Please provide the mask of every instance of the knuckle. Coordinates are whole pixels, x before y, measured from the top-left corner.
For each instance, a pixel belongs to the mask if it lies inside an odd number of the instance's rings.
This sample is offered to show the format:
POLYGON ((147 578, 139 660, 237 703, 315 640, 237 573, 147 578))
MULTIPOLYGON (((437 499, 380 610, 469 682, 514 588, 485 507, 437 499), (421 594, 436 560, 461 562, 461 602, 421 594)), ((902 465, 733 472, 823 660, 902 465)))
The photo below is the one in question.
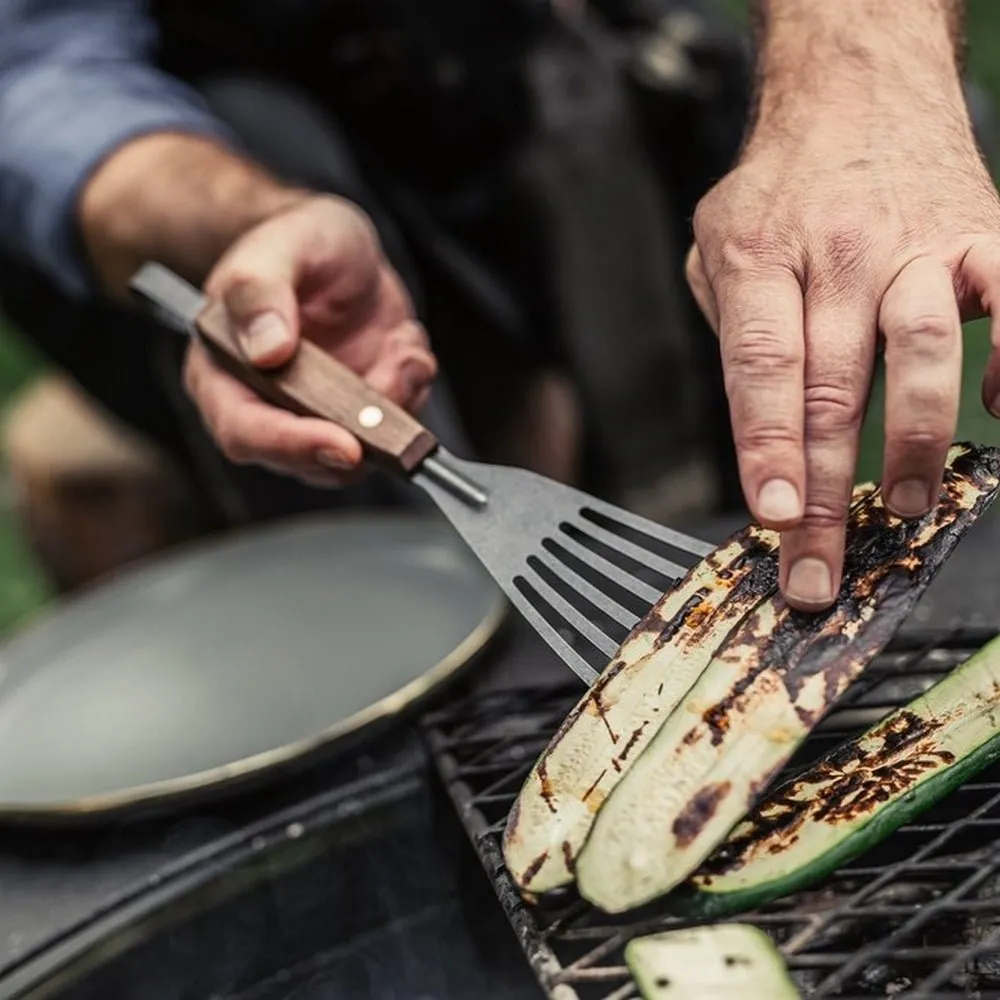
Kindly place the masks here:
POLYGON ((704 218, 694 228, 696 253, 687 259, 685 271, 689 281, 697 280, 701 270, 712 284, 733 282, 755 276, 766 277, 781 271, 799 280, 803 270, 801 243, 794 228, 779 224, 769 224, 766 228, 747 225, 743 220, 733 220, 725 213, 713 213, 712 218, 704 218))
POLYGON ((252 454, 247 442, 229 420, 224 418, 217 421, 214 431, 214 436, 219 447, 225 457, 234 464, 249 464, 252 460, 252 454))
POLYGON ((740 191, 743 187, 740 168, 738 167, 713 184, 701 197, 695 207, 692 222, 696 234, 700 232, 709 232, 719 225, 726 225, 730 219, 742 218, 742 213, 735 211, 734 206, 745 202, 745 190, 741 196, 740 191))
POLYGON ((801 269, 802 256, 805 245, 803 229, 795 214, 776 210, 770 184, 762 186, 752 173, 736 167, 705 194, 698 203, 691 219, 696 246, 701 252, 706 271, 714 282, 715 278, 780 267, 797 274, 801 269))
POLYGON ((859 289, 866 288, 871 279, 871 262, 875 244, 870 232, 871 227, 865 225, 863 220, 834 221, 820 228, 810 241, 809 265, 806 272, 807 291, 815 298, 838 298, 848 294, 857 294, 859 289))
POLYGON ((804 399, 806 423, 809 435, 838 434, 854 430, 862 422, 864 406, 863 393, 849 383, 831 382, 808 385, 805 390, 804 399))
POLYGON ((737 452, 742 456, 753 456, 754 461, 766 460, 769 466, 784 466, 788 463, 782 459, 793 456, 802 446, 802 436, 794 427, 775 424, 757 424, 745 421, 733 427, 733 439, 737 452))
POLYGON ((725 238, 715 250, 715 268, 721 278, 750 275, 780 268, 795 273, 790 249, 791 243, 781 231, 768 233, 751 230, 738 230, 725 233, 725 238))
POLYGON ((791 338, 781 332, 774 323, 763 320, 755 320, 747 323, 728 336, 727 365, 734 376, 765 376, 782 375, 799 367, 804 360, 803 346, 799 338, 791 338))
POLYGON ((904 347, 909 355, 922 355, 935 358, 951 350, 959 333, 952 320, 943 315, 925 314, 888 323, 884 331, 887 341, 894 341, 896 346, 904 347))
POLYGON ((929 419, 892 428, 887 433, 887 437, 892 447, 908 451, 937 452, 946 450, 951 443, 952 436, 950 423, 946 418, 934 420, 929 419))
POLYGON ((752 421, 742 421, 734 429, 734 442, 739 452, 762 452, 786 454, 792 448, 801 447, 801 436, 795 427, 786 424, 768 423, 756 423, 752 421))
POLYGON ((733 210, 733 203, 725 180, 704 196, 698 204, 693 215, 692 224, 696 248, 711 258, 712 270, 718 269, 722 273, 741 272, 758 267, 762 263, 784 262, 788 260, 791 242, 786 227, 774 224, 774 220, 769 220, 767 226, 748 224, 744 214, 733 210))
POLYGON ((824 261, 831 272, 838 275, 853 275, 864 267, 870 255, 873 244, 869 227, 861 220, 837 221, 825 235, 822 243, 824 261))
POLYGON ((685 260, 685 276, 689 285, 694 288, 702 286, 705 282, 705 275, 703 262, 697 246, 692 246, 689 250, 685 260))
POLYGON ((848 505, 844 499, 830 495, 808 496, 804 506, 803 524, 814 529, 838 529, 842 527, 848 517, 848 505))
POLYGON ((699 245, 704 239, 710 239, 716 225, 717 209, 719 198, 719 189, 716 187, 707 192, 696 205, 692 220, 692 226, 696 241, 699 245))

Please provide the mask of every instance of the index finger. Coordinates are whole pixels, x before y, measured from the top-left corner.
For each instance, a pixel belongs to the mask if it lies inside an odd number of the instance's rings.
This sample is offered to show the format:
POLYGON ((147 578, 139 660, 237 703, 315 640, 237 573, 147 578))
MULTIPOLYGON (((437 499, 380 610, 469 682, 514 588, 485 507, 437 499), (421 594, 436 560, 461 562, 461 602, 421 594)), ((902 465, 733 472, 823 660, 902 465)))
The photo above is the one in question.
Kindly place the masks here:
POLYGON ((804 341, 803 294, 796 276, 785 268, 734 273, 712 283, 717 307, 724 374, 743 491, 753 516, 765 526, 779 530, 794 526, 803 517, 805 489, 804 427, 804 341))

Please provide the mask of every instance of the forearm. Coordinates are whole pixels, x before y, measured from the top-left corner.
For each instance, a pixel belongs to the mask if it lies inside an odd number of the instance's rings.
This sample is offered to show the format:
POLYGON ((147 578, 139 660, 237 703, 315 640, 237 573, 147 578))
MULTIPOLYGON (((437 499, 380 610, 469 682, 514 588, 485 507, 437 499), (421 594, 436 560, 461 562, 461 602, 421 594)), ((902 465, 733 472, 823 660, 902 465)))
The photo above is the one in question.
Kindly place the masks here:
POLYGON ((755 0, 754 11, 758 56, 753 131, 800 130, 811 121, 837 114, 863 128, 866 113, 899 104, 952 114, 959 129, 968 130, 961 81, 963 0, 908 0, 905 6, 877 0, 755 0))
POLYGON ((187 134, 157 133, 128 142, 108 158, 83 188, 78 205, 80 229, 94 274, 109 295, 124 298, 130 276, 144 261, 157 260, 200 285, 222 253, 249 228, 300 201, 306 193, 283 186, 264 170, 209 138, 187 134))
POLYGON ((187 84, 161 71, 155 64, 159 33, 145 0, 0 0, 0 248, 46 273, 64 291, 79 299, 94 294, 99 284, 121 295, 130 266, 149 253, 162 253, 192 276, 200 273, 231 231, 268 212, 279 198, 274 183, 224 150, 239 141, 187 84))

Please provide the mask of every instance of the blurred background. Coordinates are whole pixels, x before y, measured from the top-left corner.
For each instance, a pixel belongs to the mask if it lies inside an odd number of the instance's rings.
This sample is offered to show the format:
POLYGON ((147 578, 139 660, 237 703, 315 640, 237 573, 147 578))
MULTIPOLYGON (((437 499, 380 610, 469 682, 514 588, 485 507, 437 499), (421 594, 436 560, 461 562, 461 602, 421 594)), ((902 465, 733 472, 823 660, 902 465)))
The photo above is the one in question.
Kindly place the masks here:
MULTIPOLYGON (((34 555, 15 512, 15 492, 7 455, 0 455, 0 635, 8 632, 47 605, 57 591, 34 555)), ((969 77, 979 91, 976 100, 982 103, 982 112, 989 131, 995 106, 1000 102, 1000 4, 995 0, 969 0, 969 77)), ((982 409, 979 398, 979 379, 988 346, 988 326, 980 321, 967 326, 965 371, 966 376, 958 437, 993 443, 1000 442, 1000 428, 982 409)), ((6 415, 19 402, 23 403, 27 391, 39 385, 39 379, 47 373, 41 361, 0 314, 0 402, 6 415)), ((878 477, 882 441, 879 427, 882 411, 880 388, 877 384, 865 431, 859 478, 878 477)), ((745 0, 718 0, 730 16, 738 22, 746 20, 745 0)), ((62 444, 65 449, 73 448, 72 440, 62 444)), ((80 447, 95 446, 93 439, 80 447)))

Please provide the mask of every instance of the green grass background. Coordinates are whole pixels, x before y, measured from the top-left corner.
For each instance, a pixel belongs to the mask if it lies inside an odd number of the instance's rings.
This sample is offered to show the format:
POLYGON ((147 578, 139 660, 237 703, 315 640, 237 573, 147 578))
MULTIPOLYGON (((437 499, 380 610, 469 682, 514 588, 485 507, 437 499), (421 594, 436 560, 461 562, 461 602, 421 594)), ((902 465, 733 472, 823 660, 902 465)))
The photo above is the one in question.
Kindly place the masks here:
MULTIPOLYGON (((51 595, 45 580, 28 553, 9 510, 2 465, 0 465, 0 635, 23 622, 43 607, 51 595)), ((1000 423, 992 420, 982 409, 979 398, 979 380, 989 347, 988 326, 982 322, 967 324, 962 408, 958 436, 986 443, 1000 443, 1000 423)), ((990 94, 1000 109, 1000 0, 971 0, 968 4, 969 22, 969 68, 972 75, 990 94)), ((0 405, 9 401, 41 369, 38 360, 13 331, 4 326, 0 317, 0 405)), ((881 382, 877 380, 864 432, 859 478, 878 478, 882 445, 881 425, 883 398, 881 382)), ((746 0, 720 0, 737 18, 745 17, 746 0)))
MULTIPOLYGON (((6 476, 0 463, 0 635, 9 630, 42 608, 50 595, 48 586, 26 549, 10 511, 6 476)), ((37 359, 3 322, 0 315, 0 403, 6 404, 30 379, 40 368, 37 359)))

